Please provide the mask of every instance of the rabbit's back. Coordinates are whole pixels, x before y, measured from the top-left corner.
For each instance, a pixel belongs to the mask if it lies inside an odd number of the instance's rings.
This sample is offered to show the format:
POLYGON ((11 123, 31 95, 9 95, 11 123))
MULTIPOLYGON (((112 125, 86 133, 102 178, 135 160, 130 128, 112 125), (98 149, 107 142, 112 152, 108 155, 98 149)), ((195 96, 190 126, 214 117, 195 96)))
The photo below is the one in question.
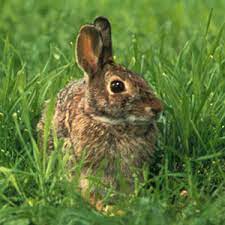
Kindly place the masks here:
MULTIPOLYGON (((53 128, 56 132, 57 136, 57 138, 69 141, 70 133, 69 135, 70 127, 70 119, 69 115, 76 114, 78 113, 78 107, 74 107, 74 106, 78 106, 82 100, 84 96, 84 87, 85 83, 83 79, 82 80, 74 81, 71 82, 64 88, 58 93, 55 106, 54 113, 52 121, 52 126, 49 139, 48 142, 48 148, 50 151, 53 147, 53 128)), ((45 104, 44 110, 43 110, 41 118, 37 125, 39 144, 40 147, 43 147, 44 132, 46 120, 46 116, 48 105, 48 100, 45 104)))
POLYGON ((83 79, 78 81, 73 81, 67 85, 64 89, 61 90, 57 96, 57 100, 55 110, 53 121, 53 125, 56 130, 58 138, 70 138, 71 124, 74 118, 76 118, 77 114, 79 114, 79 110, 82 110, 83 106, 83 102, 85 89, 85 82, 83 79))

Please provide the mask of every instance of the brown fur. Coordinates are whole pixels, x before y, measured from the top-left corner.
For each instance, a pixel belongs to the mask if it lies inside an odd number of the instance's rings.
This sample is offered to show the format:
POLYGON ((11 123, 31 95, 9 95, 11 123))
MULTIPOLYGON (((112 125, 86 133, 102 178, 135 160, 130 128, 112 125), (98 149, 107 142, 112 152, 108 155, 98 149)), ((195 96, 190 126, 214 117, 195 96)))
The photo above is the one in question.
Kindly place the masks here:
MULTIPOLYGON (((80 46, 78 41, 78 63, 86 72, 84 79, 70 83, 67 87, 60 91, 58 95, 53 122, 53 127, 56 129, 58 138, 63 138, 72 149, 74 159, 73 163, 79 162, 85 150, 85 159, 81 181, 81 188, 86 189, 88 184, 85 180, 89 174, 94 175, 99 168, 103 171, 102 180, 106 185, 113 185, 116 189, 120 189, 118 174, 119 172, 132 187, 133 181, 133 175, 134 171, 138 171, 146 164, 150 164, 153 155, 157 129, 155 122, 156 116, 162 109, 162 104, 155 96, 150 88, 147 84, 140 76, 113 62, 111 44, 111 37, 104 33, 108 42, 107 48, 104 48, 104 39, 102 47, 99 43, 93 43, 94 47, 99 46, 99 49, 92 52, 92 42, 98 41, 98 38, 90 38, 85 32, 85 40, 80 32, 79 40, 84 47, 80 46), (115 76, 126 84, 126 91, 118 94, 110 93, 110 83, 115 76), (93 57, 97 51, 97 61, 101 63, 96 67, 96 63, 88 59, 93 57), (108 56, 99 56, 99 51, 108 56), (86 59, 89 64, 84 64, 86 59), (87 39, 87 47, 85 44, 87 39), (104 61, 100 60, 104 57, 104 61)), ((40 132, 44 129, 44 117, 38 124, 40 132)), ((137 172, 140 179, 142 174, 137 172)), ((95 29, 94 26, 90 29, 95 29)))

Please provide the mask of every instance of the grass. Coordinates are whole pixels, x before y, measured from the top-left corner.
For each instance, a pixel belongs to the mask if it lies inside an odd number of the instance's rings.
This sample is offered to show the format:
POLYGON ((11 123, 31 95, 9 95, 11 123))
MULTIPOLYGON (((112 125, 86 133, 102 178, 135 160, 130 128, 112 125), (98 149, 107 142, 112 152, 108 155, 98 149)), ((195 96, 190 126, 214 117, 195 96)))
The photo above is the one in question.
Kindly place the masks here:
MULTIPOLYGON (((51 224, 128 224, 132 225, 139 224, 208 224, 224 224, 225 218, 225 79, 225 55, 224 16, 225 4, 224 0, 175 1, 171 0, 159 1, 155 0, 125 1, 107 1, 101 0, 97 2, 69 0, 65 1, 0 0, 0 224, 6 225, 51 224), (68 182, 66 164, 69 158, 61 153, 61 144, 56 141, 54 150, 48 158, 46 152, 38 150, 36 127, 45 99, 51 99, 52 104, 57 92, 71 80, 82 77, 82 73, 74 62, 74 41, 80 26, 85 23, 93 20, 98 15, 105 15, 112 21, 114 53, 116 61, 143 75, 154 88, 165 104, 165 110, 158 123, 160 136, 158 142, 155 157, 155 162, 150 171, 150 179, 144 184, 137 183, 135 192, 128 196, 118 193, 118 200, 115 206, 124 211, 124 215, 107 216, 94 210, 76 191, 77 181, 68 182), (142 188, 147 184, 148 188, 142 188)), ((76 169, 79 173, 79 164, 76 169)), ((50 118, 52 107, 49 111, 50 118)))

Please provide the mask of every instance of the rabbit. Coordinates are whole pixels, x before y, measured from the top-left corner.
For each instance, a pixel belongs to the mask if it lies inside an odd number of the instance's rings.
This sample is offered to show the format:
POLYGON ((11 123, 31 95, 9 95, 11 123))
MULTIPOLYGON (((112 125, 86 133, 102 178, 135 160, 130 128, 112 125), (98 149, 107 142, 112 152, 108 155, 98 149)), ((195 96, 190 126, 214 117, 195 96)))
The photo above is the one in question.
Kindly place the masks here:
MULTIPOLYGON (((101 16, 96 18, 92 24, 83 25, 80 30, 76 40, 76 47, 75 51, 77 64, 84 71, 84 78, 78 81, 72 81, 63 89, 58 94, 52 123, 58 137, 63 139, 72 152, 73 164, 80 161, 85 151, 85 157, 80 180, 80 188, 86 190, 88 185, 87 179, 88 175, 95 175, 100 167, 102 170, 102 182, 106 185, 113 186, 116 190, 120 190, 119 173, 133 191, 134 183, 134 172, 141 179, 142 175, 140 171, 144 165, 149 165, 153 158, 155 142, 157 138, 157 131, 156 120, 158 115, 163 109, 163 105, 160 99, 158 99, 151 88, 141 76, 114 62, 113 56, 111 34, 111 24, 107 18, 101 16)), ((39 132, 43 132, 45 120, 43 115, 38 125, 39 132)))

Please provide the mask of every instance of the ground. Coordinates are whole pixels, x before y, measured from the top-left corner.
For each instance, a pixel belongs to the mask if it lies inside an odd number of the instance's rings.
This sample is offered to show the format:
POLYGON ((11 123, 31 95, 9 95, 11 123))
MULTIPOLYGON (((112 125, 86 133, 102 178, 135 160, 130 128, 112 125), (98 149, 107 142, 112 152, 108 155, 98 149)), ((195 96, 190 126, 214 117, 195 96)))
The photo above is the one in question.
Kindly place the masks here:
MULTIPOLYGON (((225 161, 225 54, 224 21, 225 1, 221 0, 190 1, 174 0, 105 1, 49 0, 43 1, 25 0, 0 0, 0 224, 9 225, 48 224, 154 224, 208 224, 225 224, 225 161), (146 179, 143 184, 137 181, 135 192, 129 195, 117 193, 114 213, 99 213, 82 198, 77 190, 77 179, 68 180, 66 163, 69 158, 61 153, 61 143, 56 141, 54 150, 48 157, 46 145, 43 149, 38 149, 36 128, 45 100, 50 99, 48 115, 50 119, 56 94, 68 81, 82 77, 82 73, 75 63, 74 52, 75 37, 81 25, 91 21, 98 15, 108 16, 112 24, 114 54, 116 61, 143 75, 152 86, 165 105, 165 109, 158 122, 159 136, 153 166, 143 171, 146 179)), ((47 123, 46 135, 51 124, 47 123)), ((79 175, 79 164, 75 169, 79 175)))

